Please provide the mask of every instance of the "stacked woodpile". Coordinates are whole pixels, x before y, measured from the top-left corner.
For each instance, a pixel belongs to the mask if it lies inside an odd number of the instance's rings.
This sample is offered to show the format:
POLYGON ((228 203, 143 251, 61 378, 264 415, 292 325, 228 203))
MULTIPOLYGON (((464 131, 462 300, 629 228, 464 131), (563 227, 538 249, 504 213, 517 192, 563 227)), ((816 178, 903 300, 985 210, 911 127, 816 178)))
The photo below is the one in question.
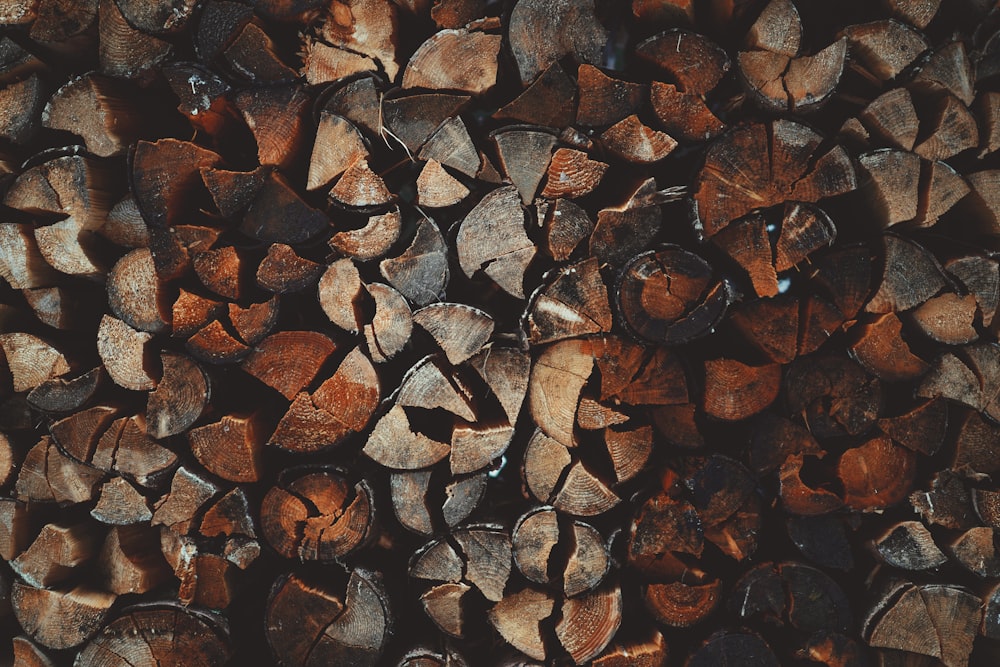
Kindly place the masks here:
POLYGON ((0 637, 0 659, 19 665, 476 666, 480 665, 944 667, 1000 664, 1000 449, 1000 8, 979 0, 0 0, 0 637))

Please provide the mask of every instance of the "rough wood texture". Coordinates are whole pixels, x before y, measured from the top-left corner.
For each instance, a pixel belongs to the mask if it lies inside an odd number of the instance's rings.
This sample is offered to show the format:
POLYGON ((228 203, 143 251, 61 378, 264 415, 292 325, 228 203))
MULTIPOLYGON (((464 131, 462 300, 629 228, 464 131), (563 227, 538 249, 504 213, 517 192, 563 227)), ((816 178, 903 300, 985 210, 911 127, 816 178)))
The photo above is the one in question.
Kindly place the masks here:
POLYGON ((504 0, 0 0, 0 626, 0 663, 22 665, 214 665, 467 667, 714 667, 718 665, 985 666, 1000 661, 1000 318, 1000 10, 987 0, 504 0))

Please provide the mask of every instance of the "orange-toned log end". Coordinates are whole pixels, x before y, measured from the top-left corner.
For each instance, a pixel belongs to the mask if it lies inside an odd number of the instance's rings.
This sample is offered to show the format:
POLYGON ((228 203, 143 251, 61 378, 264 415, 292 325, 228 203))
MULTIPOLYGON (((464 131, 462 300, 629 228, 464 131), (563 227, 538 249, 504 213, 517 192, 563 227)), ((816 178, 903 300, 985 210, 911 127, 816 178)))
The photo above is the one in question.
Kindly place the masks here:
POLYGON ((335 349, 334 343, 326 335, 311 331, 282 331, 268 337, 256 347, 242 364, 243 370, 280 393, 290 401, 294 398, 296 394, 311 382, 322 365, 335 349))
POLYGON ((713 279, 713 268, 702 257, 677 247, 669 247, 658 252, 649 252, 633 258, 624 269, 617 294, 619 307, 627 326, 637 335, 652 342, 678 344, 707 334, 722 317, 729 303, 729 291, 725 284, 713 279))
POLYGON ((542 197, 554 199, 561 197, 572 198, 580 197, 590 193, 600 184, 608 165, 605 163, 590 159, 585 152, 567 148, 559 148, 554 153, 548 168, 546 184, 541 194, 542 197))
POLYGON ((930 367, 925 361, 913 354, 908 345, 901 335, 902 324, 895 313, 886 313, 871 323, 858 326, 858 339, 851 347, 854 356, 864 367, 882 380, 891 381, 904 381, 918 378, 927 372, 930 367))
POLYGON ((664 584, 651 584, 646 587, 644 594, 644 600, 647 608, 661 624, 676 627, 690 627, 704 620, 716 609, 722 600, 722 580, 715 580, 708 583, 691 585, 680 582, 664 584))
POLYGON ((845 501, 851 508, 867 512, 878 511, 892 506, 906 499, 914 486, 916 474, 916 458, 913 452, 897 445, 887 438, 877 437, 856 448, 850 449, 842 455, 837 468, 838 476, 843 485, 845 501))
POLYGON ((842 507, 844 503, 837 494, 825 487, 811 486, 803 480, 802 475, 807 465, 812 469, 819 467, 818 458, 814 456, 807 456, 800 453, 789 456, 779 470, 780 496, 785 510, 792 514, 807 516, 815 516, 829 513, 842 507))
POLYGON ((598 657, 591 664, 595 667, 664 667, 667 663, 669 652, 666 640, 660 631, 654 629, 648 632, 640 639, 626 643, 620 640, 613 643, 598 657))
POLYGON ((193 429, 188 434, 188 440, 193 454, 206 469, 224 479, 236 482, 254 482, 260 480, 260 455, 263 443, 261 428, 253 416, 225 415, 219 421, 193 429))
POLYGON ((261 527, 265 538, 282 556, 307 561, 329 562, 345 556, 355 550, 372 535, 372 508, 370 492, 364 483, 357 485, 353 492, 345 480, 334 472, 320 468, 314 468, 293 480, 283 479, 266 493, 261 509, 261 527))
POLYGON ((313 402, 335 415, 353 431, 360 431, 367 425, 378 403, 380 395, 380 387, 378 375, 374 367, 360 349, 357 348, 347 355, 332 377, 320 385, 313 395, 313 402))
POLYGON ((779 394, 781 383, 781 366, 776 364, 760 366, 750 366, 731 359, 718 359, 705 361, 705 386, 703 400, 703 407, 707 415, 726 421, 738 421, 759 413, 773 403, 779 394))

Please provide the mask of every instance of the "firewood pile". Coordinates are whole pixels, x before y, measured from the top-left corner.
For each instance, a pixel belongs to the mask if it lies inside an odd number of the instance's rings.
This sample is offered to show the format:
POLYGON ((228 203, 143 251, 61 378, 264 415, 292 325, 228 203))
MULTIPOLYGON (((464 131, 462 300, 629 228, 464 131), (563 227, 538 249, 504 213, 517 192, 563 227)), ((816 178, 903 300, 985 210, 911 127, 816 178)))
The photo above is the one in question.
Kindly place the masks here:
POLYGON ((1000 8, 981 0, 0 0, 0 664, 129 667, 223 665, 454 667, 550 665, 919 667, 1000 665, 1000 437, 1000 8))

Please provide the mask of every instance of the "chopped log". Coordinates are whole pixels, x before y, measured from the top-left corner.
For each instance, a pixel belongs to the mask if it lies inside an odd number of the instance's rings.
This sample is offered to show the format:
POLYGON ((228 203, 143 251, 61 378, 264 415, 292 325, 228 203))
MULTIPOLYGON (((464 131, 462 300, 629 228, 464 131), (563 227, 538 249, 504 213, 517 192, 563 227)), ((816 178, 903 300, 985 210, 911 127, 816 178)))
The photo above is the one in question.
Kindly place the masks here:
POLYGON ((7 561, 13 560, 29 546, 32 540, 32 530, 29 522, 30 518, 27 504, 22 501, 9 498, 0 499, 0 557, 7 561))
POLYGON ((55 663, 35 644, 31 640, 24 636, 14 637, 12 641, 14 664, 25 667, 54 667, 55 663))
POLYGON ((769 127, 762 125, 747 125, 721 137, 709 148, 703 168, 699 175, 694 199, 696 206, 695 230, 709 238, 733 221, 756 209, 782 203, 787 200, 811 202, 850 191, 856 187, 854 171, 843 148, 835 146, 824 151, 821 147, 822 138, 803 126, 789 121, 775 121, 769 127), (771 170, 758 168, 757 161, 770 155, 771 170))
POLYGON ((663 70, 682 92, 703 96, 713 90, 730 68, 731 62, 729 57, 722 48, 703 35, 683 29, 671 29, 658 34, 639 43, 635 50, 636 55, 663 70))
POLYGON ((360 133, 349 121, 338 115, 323 112, 320 117, 310 164, 307 189, 318 189, 328 185, 338 176, 344 173, 358 157, 368 155, 360 133))
POLYGON ((559 148, 554 153, 548 167, 546 184, 540 196, 555 199, 565 197, 570 199, 587 195, 599 185, 608 165, 598 161, 589 159, 586 153, 578 150, 563 148, 559 148))
POLYGON ((984 412, 988 416, 995 418, 997 411, 995 403, 997 378, 991 367, 997 356, 998 350, 991 344, 978 343, 962 348, 964 360, 950 353, 942 354, 934 363, 918 389, 918 396, 926 398, 941 396, 954 400, 984 412))
POLYGON ((919 201, 920 161, 916 155, 906 152, 886 149, 863 155, 859 158, 862 174, 870 179, 866 189, 873 206, 878 213, 881 224, 886 227, 917 218, 919 201))
POLYGON ((0 126, 0 137, 15 144, 25 144, 32 140, 40 128, 47 93, 46 86, 37 74, 31 74, 26 80, 11 83, 0 89, 0 107, 3 111, 4 119, 0 126))
POLYGON ((199 419, 205 410, 211 397, 211 386, 208 377, 198 364, 184 355, 164 352, 161 357, 162 376, 156 387, 149 395, 146 409, 147 427, 151 437, 158 439, 183 433, 199 419))
POLYGON ((644 590, 644 603, 659 623, 673 627, 690 627, 701 622, 711 615, 719 605, 721 601, 722 582, 718 579, 704 584, 687 584, 680 582, 664 584, 651 584, 644 590))
POLYGON ((101 72, 109 76, 132 79, 140 77, 169 56, 173 50, 173 46, 168 42, 135 28, 126 20, 116 2, 105 2, 101 1, 98 10, 99 37, 98 52, 101 72))
POLYGON ((14 392, 22 392, 32 390, 49 380, 69 373, 71 369, 65 357, 55 348, 42 339, 27 333, 0 333, 0 344, 6 359, 6 364, 12 377, 14 392))
POLYGON ((195 201, 194 196, 202 183, 199 169, 217 166, 221 160, 218 154, 188 142, 171 139, 162 139, 155 142, 138 141, 132 156, 132 171, 133 193, 140 212, 151 227, 167 227, 180 223, 181 219, 187 212, 186 202, 195 201))
POLYGON ((592 258, 560 270, 550 284, 541 288, 531 298, 526 315, 526 321, 529 339, 535 344, 542 344, 565 338, 610 332, 612 327, 612 316, 605 286, 602 281, 597 260, 592 258))
POLYGON ((116 476, 102 486, 99 499, 90 513, 92 517, 105 524, 122 526, 145 523, 149 522, 153 515, 144 496, 128 481, 124 477, 116 476))
POLYGON ((427 306, 414 312, 413 321, 430 335, 445 354, 452 366, 458 366, 479 352, 489 340, 494 330, 494 321, 488 314, 474 307, 453 303, 440 303, 427 306))
POLYGON ((666 664, 669 655, 666 641, 661 633, 655 629, 650 631, 641 639, 628 643, 614 642, 599 656, 591 663, 597 667, 625 667, 632 664, 647 664, 651 667, 661 667, 666 664))
POLYGON ((154 505, 154 514, 150 526, 164 525, 179 535, 189 532, 198 519, 198 515, 210 500, 220 493, 220 488, 210 481, 183 467, 179 467, 173 477, 169 491, 154 505))
POLYGON ((637 116, 633 114, 616 123, 602 133, 600 138, 605 147, 612 153, 628 161, 640 164, 650 164, 666 158, 677 146, 677 142, 668 135, 643 125, 637 116))
POLYGON ((356 265, 351 259, 345 258, 330 263, 319 280, 318 297, 321 308, 329 320, 339 327, 351 333, 359 333, 363 324, 363 316, 360 311, 362 307, 362 300, 369 295, 363 285, 356 265))
POLYGON ((731 299, 731 292, 727 282, 714 281, 711 266, 699 256, 676 247, 654 253, 650 252, 636 257, 626 266, 618 291, 618 306, 628 326, 637 334, 650 341, 671 344, 686 342, 709 333, 722 317, 731 299))
POLYGON ((382 178, 371 169, 364 155, 357 155, 354 160, 347 168, 341 177, 330 191, 331 199, 348 207, 366 208, 385 205, 393 201, 393 195, 388 191, 382 178))
POLYGON ((204 467, 215 475, 234 482, 252 482, 260 479, 260 458, 263 441, 261 427, 252 416, 225 415, 218 421, 188 431, 188 438, 192 453, 204 467))
POLYGON ((538 204, 538 216, 542 223, 544 237, 543 249, 557 261, 564 261, 569 259, 581 242, 591 236, 595 225, 583 209, 571 201, 564 199, 556 199, 551 205, 545 202, 538 204))
POLYGON ((955 530, 966 530, 976 525, 975 514, 970 491, 964 479, 955 473, 946 469, 933 476, 930 489, 923 491, 915 491, 910 498, 911 505, 919 512, 926 523, 938 525, 955 530))
POLYGON ((731 359, 720 359, 705 361, 705 386, 703 404, 706 414, 715 418, 728 421, 739 421, 758 413, 775 401, 780 390, 780 367, 776 365, 753 367, 731 359))
MULTIPOLYGON (((306 134, 303 127, 308 97, 299 86, 277 86, 256 88, 236 94, 233 101, 256 140, 258 161, 263 165, 289 166, 296 157, 306 134)), ((265 76, 294 79, 294 72, 276 60, 265 65, 272 71, 265 76)), ((263 32, 250 24, 246 27, 254 32, 256 44, 247 43, 246 47, 252 49, 251 53, 255 53, 260 49, 267 50, 266 44, 269 40, 263 32)), ((246 30, 242 33, 249 36, 246 30)))
POLYGON ((919 120, 911 94, 906 88, 895 88, 882 94, 871 102, 859 113, 858 117, 872 138, 878 138, 897 148, 908 151, 912 150, 916 142, 919 130, 919 120))
POLYGON ((390 286, 379 283, 372 283, 366 287, 374 303, 374 314, 368 324, 363 329, 369 355, 375 363, 385 363, 400 353, 410 340, 413 324, 411 309, 402 295, 390 286))
POLYGON ((945 400, 938 398, 917 405, 907 413, 894 417, 885 417, 878 420, 878 427, 896 442, 905 446, 914 451, 928 455, 934 455, 944 443, 948 422, 948 410, 945 400))
POLYGON ((809 111, 819 107, 831 97, 840 81, 847 51, 847 40, 841 38, 813 55, 792 56, 769 50, 746 51, 739 54, 738 64, 742 82, 757 104, 765 109, 809 111))
POLYGON ((499 131, 492 134, 499 155, 502 168, 507 178, 515 186, 523 204, 528 205, 534 200, 539 184, 547 172, 557 138, 548 132, 540 130, 511 128, 499 131))
POLYGON ((395 406, 379 419, 364 448, 364 453, 377 462, 389 468, 405 470, 415 470, 433 465, 447 456, 450 451, 450 445, 414 431, 406 412, 401 406, 395 406))
POLYGON ((932 297, 916 308, 912 313, 913 320, 924 334, 937 342, 949 345, 962 345, 976 341, 979 335, 974 326, 977 309, 976 297, 971 294, 961 297, 954 293, 946 292, 936 297, 932 297))
POLYGON ((104 314, 98 331, 97 345, 100 356, 109 375, 115 383, 127 389, 141 391, 155 388, 159 372, 151 358, 147 345, 152 338, 152 334, 135 330, 123 321, 104 314))
POLYGON ((491 191, 462 221, 457 237, 459 263, 464 273, 470 278, 481 270, 508 293, 517 298, 524 298, 523 280, 524 272, 536 253, 536 248, 524 231, 524 214, 520 207, 520 201, 517 188, 508 186, 491 191))
POLYGON ((56 283, 58 274, 46 261, 40 251, 36 240, 29 226, 15 223, 1 223, 0 228, 0 275, 12 288, 22 290, 49 286, 56 283))
POLYGON ((312 382, 320 367, 335 350, 335 344, 327 337, 317 332, 307 331, 283 331, 271 335, 254 348, 241 367, 247 373, 278 392, 290 401, 294 399, 296 394, 312 382))
POLYGON ((881 414, 883 400, 882 387, 878 380, 868 374, 858 365, 841 356, 826 356, 818 358, 798 358, 789 368, 784 379, 784 391, 790 414, 800 417, 814 436, 822 438, 864 434, 881 414))
MULTIPOLYGON (((453 118, 469 101, 471 97, 464 95, 437 93, 415 94, 383 100, 377 108, 382 108, 376 124, 372 131, 387 141, 387 136, 397 141, 411 154, 419 153, 420 149, 446 121, 453 118)), ((342 114, 351 119, 345 110, 342 114)))
POLYGON ((556 60, 532 81, 522 93, 492 115, 496 119, 516 121, 559 129, 567 127, 573 123, 576 117, 577 87, 556 60))
POLYGON ((584 64, 579 67, 577 84, 579 92, 576 120, 579 124, 593 127, 613 125, 634 114, 640 110, 649 93, 647 86, 626 81, 608 76, 598 68, 584 64))
POLYGON ((936 568, 946 563, 948 559, 935 543, 931 534, 920 521, 908 521, 899 523, 874 541, 874 545, 880 559, 892 566, 907 570, 922 571, 936 568))
POLYGON ((602 262, 621 265, 644 250, 661 229, 663 218, 659 205, 674 200, 675 191, 668 189, 662 192, 657 189, 656 180, 649 178, 639 184, 622 204, 601 209, 597 215, 597 222, 590 237, 589 251, 602 262))
POLYGON ((38 588, 15 582, 12 587, 11 596, 18 622, 28 635, 35 641, 44 646, 55 649, 64 649, 78 646, 100 630, 105 618, 116 598, 113 594, 80 586, 68 591, 38 588))
POLYGON ((29 34, 36 41, 58 43, 66 41, 78 36, 91 26, 97 14, 98 5, 97 1, 87 1, 71 7, 65 7, 57 2, 47 2, 39 3, 36 18, 30 27, 29 34))
POLYGON ((398 20, 394 3, 377 0, 363 0, 352 2, 343 9, 331 8, 322 26, 321 37, 330 44, 370 57, 381 65, 389 80, 395 80, 399 69, 396 51, 398 20))
POLYGON ((886 257, 881 286, 865 308, 869 312, 883 312, 908 310, 919 305, 942 290, 947 284, 943 271, 930 253, 923 247, 907 239, 887 233, 883 236, 886 252, 886 257))
MULTIPOLYGON (((422 306, 427 305, 439 299, 449 279, 449 273, 446 243, 438 227, 429 219, 418 220, 413 238, 408 247, 399 255, 382 260, 379 264, 379 270, 383 277, 402 295, 414 304, 422 306)), ((396 220, 388 220, 389 224, 394 225, 398 223, 398 212, 396 220)))
POLYGON ((511 14, 508 26, 510 44, 522 86, 525 86, 550 65, 566 56, 571 56, 578 62, 585 64, 599 64, 601 53, 608 39, 608 34, 596 16, 594 5, 584 0, 562 0, 556 5, 537 0, 523 0, 518 2, 511 14))
POLYGON ((921 54, 928 49, 929 45, 923 35, 911 27, 892 19, 848 26, 843 32, 852 53, 858 60, 868 75, 878 81, 886 81, 895 78, 921 54))
POLYGON ((848 450, 842 454, 837 469, 839 478, 843 485, 845 502, 849 507, 864 512, 879 511, 904 501, 909 495, 915 482, 916 458, 912 452, 891 442, 888 438, 877 437, 869 440, 860 446, 848 450))
POLYGON ((467 92, 473 95, 483 95, 497 83, 497 57, 499 53, 501 38, 497 35, 460 28, 443 30, 433 35, 413 53, 403 75, 402 88, 421 88, 467 92))
POLYGON ((137 605, 123 610, 117 618, 106 626, 82 649, 77 658, 76 665, 92 664, 104 667, 125 667, 129 665, 160 662, 185 661, 200 665, 218 664, 226 661, 232 652, 228 631, 213 615, 171 603, 157 603, 150 605, 137 605))
POLYGON ((318 469, 312 471, 302 470, 292 480, 286 475, 265 496, 261 510, 261 529, 265 538, 282 556, 307 561, 331 561, 348 555, 361 547, 374 536, 371 492, 363 482, 355 485, 353 491, 344 479, 330 471, 318 469))
POLYGON ((994 577, 1000 568, 1000 556, 994 543, 995 537, 995 529, 991 527, 976 527, 965 532, 949 545, 949 551, 954 559, 964 568, 980 578, 994 577))
POLYGON ((890 312, 879 317, 871 323, 856 325, 856 341, 851 346, 852 356, 867 370, 884 381, 902 381, 918 379, 929 370, 929 365, 913 353, 905 340, 901 337, 902 323, 895 314, 890 312))
POLYGON ((90 524, 80 523, 70 526, 62 526, 54 524, 45 525, 30 546, 15 559, 9 562, 12 570, 29 585, 36 587, 49 587, 62 582, 70 577, 74 569, 91 560, 97 553, 97 537, 90 524))
POLYGON ((793 3, 787 0, 772 0, 763 9, 747 33, 745 39, 747 45, 751 48, 773 52, 789 57, 795 57, 799 53, 802 35, 802 26, 799 14, 793 3))
POLYGON ((535 660, 545 660, 547 655, 542 627, 544 623, 553 613, 555 601, 548 593, 531 588, 526 588, 520 591, 507 595, 489 610, 489 621, 500 635, 512 646, 535 660))
POLYGON ((877 615, 865 629, 865 635, 871 646, 896 649, 939 658, 944 665, 963 665, 967 663, 981 618, 980 599, 956 587, 937 585, 916 586, 906 581, 900 585, 895 595, 881 601, 881 605, 872 610, 877 615))
POLYGON ((99 559, 102 578, 107 590, 117 595, 149 592, 170 576, 170 570, 161 553, 158 532, 144 526, 122 527, 115 526, 109 531, 102 547, 99 559))
POLYGON ((556 635, 560 643, 577 665, 585 664, 597 656, 605 649, 619 629, 622 619, 622 598, 621 589, 616 586, 612 588, 607 587, 585 596, 565 600, 561 606, 561 617, 555 628, 556 635))
POLYGON ((157 488, 170 475, 177 464, 177 456, 170 450, 160 445, 148 436, 145 416, 140 414, 127 418, 120 418, 101 436, 91 462, 97 468, 107 471, 116 471, 133 481, 143 486, 157 488))
POLYGON ((363 72, 377 72, 377 65, 372 58, 343 49, 330 46, 317 39, 305 38, 304 43, 303 65, 300 72, 305 78, 307 83, 314 86, 341 80, 363 72))
POLYGON ((235 333, 239 339, 249 345, 255 345, 271 333, 277 324, 280 312, 278 297, 274 297, 264 302, 251 304, 245 309, 233 303, 228 304, 228 317, 235 333))
POLYGON ((392 633, 392 618, 380 576, 377 572, 354 569, 351 573, 343 598, 315 585, 310 584, 293 574, 283 576, 276 580, 267 604, 266 631, 268 641, 281 663, 289 665, 305 665, 315 661, 331 665, 375 665, 392 633))
POLYGON ((885 4, 895 17, 905 21, 919 29, 925 28, 938 12, 941 4, 940 0, 885 0, 885 4))
POLYGON ((799 324, 801 305, 799 301, 789 295, 779 295, 774 298, 753 300, 739 305, 730 312, 730 321, 744 338, 771 361, 778 363, 789 363, 799 354, 799 324))
POLYGON ((207 363, 216 364, 222 364, 233 363, 241 360, 251 351, 249 347, 231 335, 219 320, 212 320, 211 322, 199 330, 187 340, 186 349, 196 358, 207 363))
POLYGON ((400 213, 398 208, 394 208, 387 213, 370 216, 366 225, 358 230, 346 230, 334 234, 328 242, 331 248, 360 261, 365 261, 380 258, 386 255, 391 247, 398 239, 402 230, 400 213))
POLYGON ((71 81, 55 92, 43 111, 42 122, 45 127, 73 132, 83 137, 88 149, 96 155, 103 157, 123 154, 127 147, 139 137, 142 127, 137 108, 131 97, 129 89, 111 79, 95 74, 89 74, 71 81), (108 120, 113 117, 115 121, 109 125, 108 120))
POLYGON ((654 81, 651 85, 650 98, 653 109, 666 133, 679 141, 696 142, 713 139, 725 129, 724 123, 718 118, 698 95, 682 92, 674 85, 654 81))
POLYGON ((953 96, 948 95, 940 100, 934 110, 934 116, 930 119, 929 128, 926 138, 914 147, 914 151, 923 158, 930 160, 945 160, 953 157, 965 150, 977 147, 979 143, 978 127, 975 118, 964 102, 953 96))
POLYGON ((460 116, 454 116, 444 120, 433 132, 420 149, 418 157, 425 160, 434 160, 445 166, 450 168, 471 178, 477 177, 481 164, 481 159, 464 122, 460 116))
POLYGON ((460 202, 469 194, 469 190, 459 181, 452 177, 436 160, 431 160, 426 163, 417 180, 417 200, 419 204, 431 208, 442 208, 454 205, 460 202))
POLYGON ((924 92, 937 93, 943 91, 950 92, 967 107, 972 105, 974 97, 973 83, 974 77, 971 63, 964 44, 960 41, 955 40, 946 43, 934 49, 915 74, 913 84, 916 89, 924 92))

